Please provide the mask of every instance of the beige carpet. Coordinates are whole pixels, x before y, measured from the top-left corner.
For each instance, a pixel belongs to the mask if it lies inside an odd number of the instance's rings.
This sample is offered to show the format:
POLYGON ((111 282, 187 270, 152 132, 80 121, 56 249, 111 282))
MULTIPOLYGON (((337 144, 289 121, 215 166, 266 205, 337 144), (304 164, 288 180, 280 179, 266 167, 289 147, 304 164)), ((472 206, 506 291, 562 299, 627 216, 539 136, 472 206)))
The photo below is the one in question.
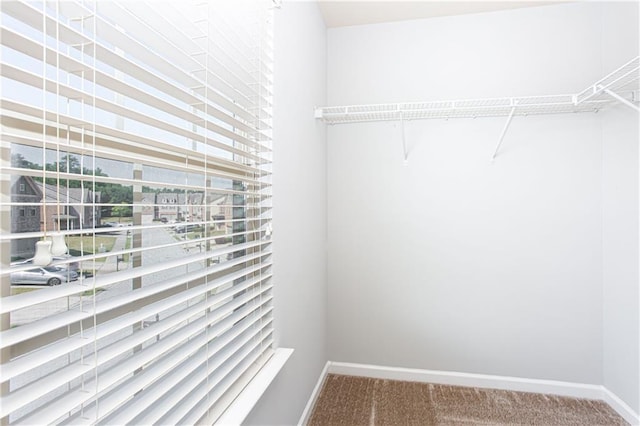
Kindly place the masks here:
POLYGON ((388 380, 329 374, 326 379, 312 413, 308 424, 312 426, 331 425, 491 425, 565 425, 588 426, 603 425, 610 426, 627 424, 615 411, 602 401, 580 399, 541 394, 388 380))

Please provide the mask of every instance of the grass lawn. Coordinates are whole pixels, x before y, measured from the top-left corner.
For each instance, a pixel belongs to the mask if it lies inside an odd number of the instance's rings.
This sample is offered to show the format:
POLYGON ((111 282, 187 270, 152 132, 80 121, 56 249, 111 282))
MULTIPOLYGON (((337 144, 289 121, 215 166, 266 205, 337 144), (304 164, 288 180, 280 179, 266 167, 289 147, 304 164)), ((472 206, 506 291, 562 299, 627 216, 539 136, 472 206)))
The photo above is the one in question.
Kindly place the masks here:
MULTIPOLYGON (((88 290, 82 293, 83 298, 84 297, 89 297, 93 296, 94 293, 93 290, 88 290)), ((95 293, 98 294, 106 290, 102 288, 97 288, 96 290, 95 288, 95 293)))
MULTIPOLYGON (((25 293, 41 289, 41 287, 29 288, 21 287, 17 288, 12 286, 11 291, 11 296, 25 293)), ((88 290, 82 293, 83 298, 84 297, 88 297, 93 296, 93 290, 88 290)), ((106 291, 102 288, 97 288, 96 290, 96 294, 100 293, 104 291, 106 291)))
POLYGON ((100 222, 101 220, 101 223, 113 222, 125 224, 134 222, 133 221, 133 217, 129 216, 130 217, 101 217, 100 222))
MULTIPOLYGON (((71 236, 66 238, 66 242, 69 249, 69 253, 73 256, 81 256, 90 254, 94 254, 101 251, 101 246, 105 253, 111 251, 115 243, 117 237, 111 236, 95 236, 95 248, 94 245, 94 237, 90 236, 71 236)), ((96 260, 100 262, 100 259, 96 260)))
POLYGON ((38 290, 42 287, 39 286, 34 288, 16 287, 13 287, 12 285, 11 290, 11 294, 12 296, 29 292, 36 290, 38 290))

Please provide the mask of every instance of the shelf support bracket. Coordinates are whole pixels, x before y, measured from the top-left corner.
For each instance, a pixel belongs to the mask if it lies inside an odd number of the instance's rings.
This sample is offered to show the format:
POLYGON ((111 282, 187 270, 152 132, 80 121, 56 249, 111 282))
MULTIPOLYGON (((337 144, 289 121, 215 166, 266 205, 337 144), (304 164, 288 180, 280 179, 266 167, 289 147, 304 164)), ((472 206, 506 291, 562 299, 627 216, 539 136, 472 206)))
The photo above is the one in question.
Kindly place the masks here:
POLYGON ((403 115, 402 111, 399 111, 400 120, 401 134, 403 152, 403 156, 404 164, 408 164, 408 153, 406 144, 405 131, 405 124, 403 115))
POLYGON ((623 104, 633 109, 637 112, 640 112, 640 107, 639 107, 630 101, 626 99, 618 94, 614 92, 609 89, 601 87, 601 90, 608 94, 610 96, 617 100, 623 104))
POLYGON ((508 117, 504 127, 500 136, 491 160, 492 161, 494 161, 497 154, 500 148, 506 133, 509 127, 515 112, 516 107, 512 106, 511 110, 508 117))

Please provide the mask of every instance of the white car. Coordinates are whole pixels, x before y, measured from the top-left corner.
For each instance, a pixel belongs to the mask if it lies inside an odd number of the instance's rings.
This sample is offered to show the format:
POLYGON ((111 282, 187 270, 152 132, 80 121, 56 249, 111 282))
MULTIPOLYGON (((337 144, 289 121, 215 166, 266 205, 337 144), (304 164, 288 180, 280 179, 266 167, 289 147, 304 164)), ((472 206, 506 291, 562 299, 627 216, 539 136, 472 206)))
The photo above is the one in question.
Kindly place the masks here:
MULTIPOLYGON (((77 273, 79 268, 79 262, 71 262, 63 264, 54 265, 54 267, 65 271, 70 270, 77 273)), ((33 264, 33 258, 24 260, 10 263, 12 266, 17 265, 28 265, 33 264)), ((53 256, 52 261, 55 262, 63 260, 67 260, 74 256, 68 255, 64 255, 60 256, 53 256)))
POLYGON ((19 285, 28 284, 53 286, 58 285, 64 282, 76 281, 78 278, 78 273, 71 270, 65 270, 52 266, 45 266, 22 271, 15 272, 10 274, 11 285, 19 285))

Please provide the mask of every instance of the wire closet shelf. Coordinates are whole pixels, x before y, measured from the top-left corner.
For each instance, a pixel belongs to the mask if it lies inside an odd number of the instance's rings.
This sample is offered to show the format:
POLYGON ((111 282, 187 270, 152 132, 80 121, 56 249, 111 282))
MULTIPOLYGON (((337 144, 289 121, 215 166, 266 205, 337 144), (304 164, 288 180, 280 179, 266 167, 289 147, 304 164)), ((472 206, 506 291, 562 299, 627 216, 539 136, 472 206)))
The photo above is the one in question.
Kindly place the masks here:
POLYGON ((633 59, 587 88, 576 94, 540 96, 513 97, 400 103, 318 107, 314 116, 328 124, 337 124, 376 121, 461 118, 494 117, 501 117, 584 112, 596 112, 615 103, 623 103, 638 110, 637 92, 640 88, 640 56, 633 59))

